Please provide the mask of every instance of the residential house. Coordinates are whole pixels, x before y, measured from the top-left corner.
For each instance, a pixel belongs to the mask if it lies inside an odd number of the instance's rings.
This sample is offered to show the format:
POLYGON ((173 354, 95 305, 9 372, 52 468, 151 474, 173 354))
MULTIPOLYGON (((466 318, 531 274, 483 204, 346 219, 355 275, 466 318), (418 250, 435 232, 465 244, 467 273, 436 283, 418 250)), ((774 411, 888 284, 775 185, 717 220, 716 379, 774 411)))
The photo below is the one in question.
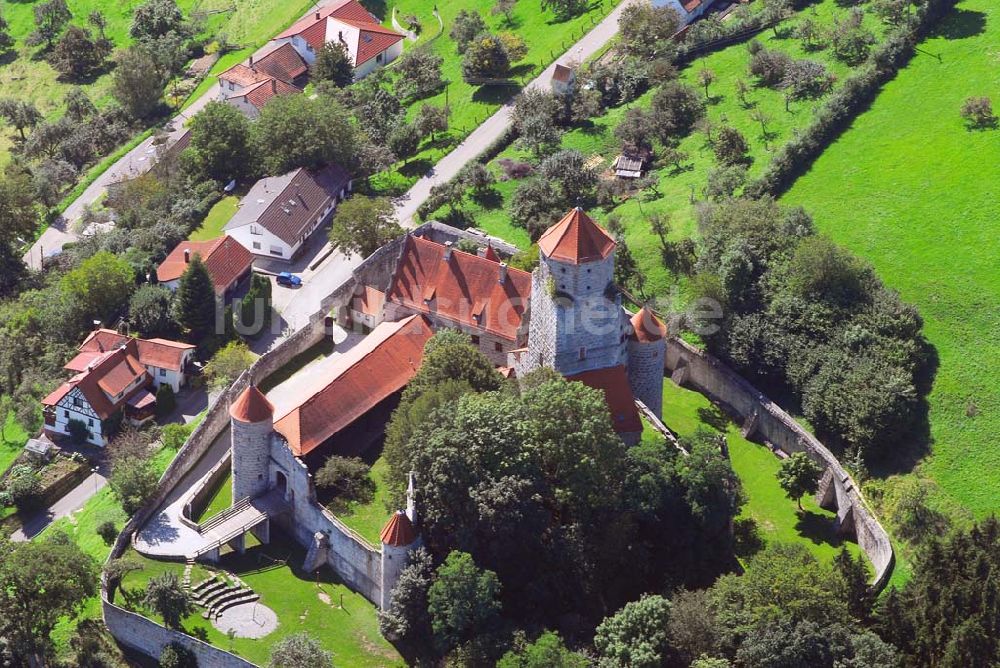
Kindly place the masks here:
POLYGON ((195 350, 195 345, 159 338, 143 339, 128 337, 113 330, 105 329, 97 329, 89 335, 79 347, 77 355, 64 366, 66 370, 76 374, 83 373, 89 370, 109 353, 124 348, 146 369, 150 376, 154 389, 158 389, 161 384, 169 384, 175 393, 185 386, 189 377, 195 350))
POLYGON ((233 294, 241 282, 248 277, 252 269, 253 255, 242 245, 230 236, 226 235, 209 241, 183 241, 177 245, 157 268, 156 273, 159 283, 173 291, 179 287, 180 279, 194 256, 200 256, 212 281, 217 297, 225 299, 233 294))
MULTIPOLYGON (((487 248, 486 257, 455 250, 450 241, 442 244, 414 235, 408 235, 399 261, 384 298, 383 314, 384 320, 394 320, 416 313, 426 316, 435 328, 444 327, 458 329, 470 335, 472 343, 498 366, 506 365, 508 352, 525 346, 527 341, 527 322, 525 315, 531 295, 531 274, 501 262, 492 248, 487 248)), ((366 295, 365 307, 371 308, 376 302, 366 295)))
POLYGON ((365 9, 357 0, 341 0, 311 13, 277 36, 274 41, 283 44, 291 44, 306 63, 311 66, 315 62, 318 52, 325 43, 337 41, 344 46, 354 67, 355 80, 362 79, 376 69, 392 61, 401 54, 404 36, 379 24, 379 20, 365 9))
POLYGON ((340 166, 333 165, 317 170, 297 169, 281 176, 264 178, 257 182, 241 201, 238 211, 225 226, 224 231, 256 256, 290 261, 297 255, 310 235, 330 218, 337 205, 350 191, 351 183, 349 174, 340 166))
POLYGON ((269 100, 278 95, 302 93, 307 66, 305 62, 290 44, 283 44, 255 60, 252 55, 246 65, 239 63, 228 69, 219 76, 219 86, 218 99, 234 106, 250 118, 256 118, 269 100))
POLYGON ((689 24, 701 16, 714 4, 715 0, 653 0, 653 5, 657 7, 670 6, 676 11, 681 21, 681 25, 685 25, 689 24))
POLYGON ((557 95, 566 95, 572 92, 575 81, 576 74, 574 69, 568 66, 557 63, 554 68, 551 80, 551 88, 553 93, 557 95))

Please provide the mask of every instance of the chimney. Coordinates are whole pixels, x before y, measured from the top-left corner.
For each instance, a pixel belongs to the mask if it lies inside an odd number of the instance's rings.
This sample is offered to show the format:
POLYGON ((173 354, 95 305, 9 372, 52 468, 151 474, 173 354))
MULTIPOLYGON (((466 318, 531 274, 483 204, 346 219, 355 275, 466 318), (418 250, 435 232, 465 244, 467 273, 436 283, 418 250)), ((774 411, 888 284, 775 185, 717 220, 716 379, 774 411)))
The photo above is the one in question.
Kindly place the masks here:
POLYGON ((315 13, 315 20, 318 21, 321 19, 320 12, 318 9, 315 13))
POLYGON ((248 63, 252 70, 254 62, 254 57, 252 53, 249 57, 249 59, 248 63))
POLYGON ((184 260, 185 264, 189 263, 190 261, 190 249, 185 249, 184 252, 184 260))
POLYGON ((503 285, 506 281, 508 272, 508 264, 502 261, 499 265, 499 283, 503 285))
POLYGON ((272 78, 271 81, 271 87, 272 93, 276 93, 276 79, 272 78))
POLYGON ((445 241, 444 246, 445 250, 442 259, 445 262, 449 262, 452 254, 452 249, 453 243, 452 241, 445 241))

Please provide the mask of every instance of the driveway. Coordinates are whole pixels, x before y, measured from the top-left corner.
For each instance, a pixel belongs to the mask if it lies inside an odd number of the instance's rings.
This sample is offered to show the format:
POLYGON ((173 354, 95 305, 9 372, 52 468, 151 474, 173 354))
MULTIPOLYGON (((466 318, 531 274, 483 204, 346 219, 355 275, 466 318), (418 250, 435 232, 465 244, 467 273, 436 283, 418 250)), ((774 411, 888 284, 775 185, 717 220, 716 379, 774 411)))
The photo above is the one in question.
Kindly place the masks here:
MULTIPOLYGON (((502 107, 477 128, 451 152, 444 157, 406 193, 395 202, 396 216, 402 226, 411 228, 417 225, 414 219, 417 209, 429 196, 431 188, 449 181, 454 178, 465 164, 473 160, 486 148, 503 135, 511 121, 512 102, 502 107)), ((617 33, 619 17, 628 3, 624 0, 614 10, 538 76, 528 84, 526 88, 548 89, 557 64, 569 65, 573 63, 581 63, 599 51, 617 33)))

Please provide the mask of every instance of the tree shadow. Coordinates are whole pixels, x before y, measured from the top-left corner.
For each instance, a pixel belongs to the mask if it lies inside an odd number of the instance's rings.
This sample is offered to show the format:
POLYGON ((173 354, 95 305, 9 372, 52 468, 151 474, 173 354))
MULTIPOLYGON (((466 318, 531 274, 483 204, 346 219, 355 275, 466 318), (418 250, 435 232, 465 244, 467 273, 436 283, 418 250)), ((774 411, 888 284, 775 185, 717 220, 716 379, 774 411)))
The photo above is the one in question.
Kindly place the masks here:
POLYGON ((402 175, 410 178, 423 176, 425 174, 433 167, 433 163, 430 159, 420 159, 412 160, 400 167, 398 171, 402 175))
POLYGON ((799 512, 799 516, 795 526, 797 533, 802 537, 817 545, 826 544, 836 547, 840 547, 848 541, 846 536, 837 531, 834 517, 807 510, 799 512))
POLYGON ((17 50, 9 49, 0 54, 0 66, 8 65, 18 59, 18 55, 17 50))
POLYGON ((711 95, 707 96, 706 103, 709 105, 714 106, 719 104, 725 100, 725 95, 720 94, 718 95, 711 95))
POLYGON ((472 96, 473 101, 488 104, 504 104, 514 96, 519 90, 519 86, 509 85, 487 84, 477 87, 472 96))
POLYGON ((456 140, 450 133, 447 132, 438 134, 435 138, 426 142, 421 146, 421 150, 436 149, 448 149, 457 144, 456 140))
POLYGON ((721 432, 725 432, 728 426, 731 422, 727 414, 719 407, 713 403, 710 406, 697 409, 698 418, 704 423, 721 432))
POLYGON ((508 75, 512 78, 532 74, 534 66, 530 63, 524 62, 511 67, 508 75))
POLYGON ((489 210, 502 208, 503 202, 503 196, 496 188, 490 188, 489 189, 478 193, 472 193, 470 196, 473 201, 482 208, 489 210))
POLYGON ((931 36, 942 37, 951 40, 970 38, 981 34, 985 31, 987 18, 985 13, 973 10, 957 9, 952 10, 946 20, 939 22, 937 28, 931 32, 931 36))
POLYGON ((383 19, 388 18, 387 9, 387 4, 385 0, 360 0, 362 5, 370 12, 376 16, 383 19))

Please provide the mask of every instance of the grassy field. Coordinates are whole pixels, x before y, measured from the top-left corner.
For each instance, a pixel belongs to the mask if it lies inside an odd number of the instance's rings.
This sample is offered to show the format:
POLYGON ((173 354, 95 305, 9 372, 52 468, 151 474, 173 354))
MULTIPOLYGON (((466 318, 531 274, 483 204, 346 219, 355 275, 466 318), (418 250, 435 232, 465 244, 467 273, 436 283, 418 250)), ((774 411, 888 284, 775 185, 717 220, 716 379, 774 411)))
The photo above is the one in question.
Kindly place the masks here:
MULTIPOLYGON (((266 665, 272 644, 291 634, 306 631, 333 653, 335 665, 366 667, 403 665, 401 657, 379 633, 375 606, 339 582, 328 568, 316 575, 303 573, 298 568, 305 556, 304 551, 279 532, 273 532, 270 546, 255 545, 243 556, 233 553, 224 557, 220 565, 238 576, 261 597, 260 602, 276 612, 279 622, 278 630, 262 639, 237 639, 233 641, 202 618, 200 608, 182 622, 187 632, 203 629, 211 643, 260 665, 266 665)), ((149 560, 131 552, 130 557, 142 561, 145 569, 128 575, 123 584, 126 591, 141 592, 151 577, 163 572, 183 573, 184 564, 149 560)), ((192 576, 192 583, 197 583, 204 575, 192 576)), ((156 615, 145 611, 154 620, 156 615)))
MULTIPOLYGON (((709 89, 707 115, 716 126, 728 125, 742 132, 750 147, 750 178, 760 174, 770 161, 771 152, 808 124, 823 99, 792 102, 786 112, 783 93, 764 87, 752 87, 744 107, 735 92, 735 81, 742 79, 753 82, 747 71, 749 56, 745 43, 739 43, 697 59, 680 72, 680 80, 699 89, 697 74, 706 67, 715 73, 717 80, 709 89), (769 136, 765 141, 761 126, 752 116, 756 110, 772 118, 766 127, 769 136)), ((666 296, 678 279, 663 265, 659 241, 648 227, 647 216, 652 213, 671 216, 673 239, 690 238, 696 231, 692 197, 701 199, 708 173, 716 164, 712 149, 703 133, 693 131, 678 147, 691 157, 679 172, 669 165, 658 170, 658 194, 632 197, 609 210, 589 211, 600 222, 612 212, 620 216, 625 225, 627 243, 647 279, 646 290, 650 295, 666 296)), ((579 150, 587 156, 600 158, 600 169, 608 169, 619 151, 619 144, 612 133, 630 107, 648 108, 654 93, 650 92, 629 104, 611 109, 590 126, 572 130, 564 135, 561 147, 579 150)), ((526 232, 512 224, 506 206, 519 182, 509 181, 497 183, 503 202, 499 207, 484 209, 468 201, 464 208, 473 225, 525 248, 530 241, 526 232)), ((756 37, 766 48, 784 51, 795 58, 806 58, 821 62, 841 80, 850 74, 850 68, 834 59, 829 50, 806 52, 798 40, 767 30, 756 37)), ((820 25, 831 25, 835 17, 844 17, 849 10, 835 0, 822 0, 786 22, 789 28, 807 16, 820 25)), ((526 159, 527 153, 512 146, 497 158, 526 159)), ((866 17, 866 25, 879 35, 883 30, 874 17, 866 17)), ((500 175, 495 159, 490 168, 500 175)), ((448 211, 440 210, 436 216, 443 217, 448 211)))
POLYGON ((240 201, 239 197, 232 195, 223 198, 211 208, 202 224, 190 234, 188 238, 193 241, 204 241, 214 239, 222 235, 224 226, 236 212, 240 201))
POLYGON ((380 533, 390 516, 390 512, 386 508, 386 501, 388 497, 388 491, 385 480, 388 475, 388 465, 383 457, 379 457, 371 466, 371 475, 376 483, 376 492, 372 502, 365 504, 352 503, 343 511, 336 512, 336 516, 348 526, 356 531, 374 546, 379 547, 381 543, 380 533))
POLYGON ((836 535, 832 524, 834 513, 820 508, 810 495, 802 499, 804 512, 799 512, 794 501, 787 498, 777 482, 776 476, 781 461, 764 446, 753 443, 743 438, 737 425, 700 393, 678 387, 668 377, 664 382, 663 420, 665 424, 682 438, 690 437, 702 430, 724 434, 728 444, 733 468, 740 478, 748 500, 742 511, 741 518, 750 518, 755 521, 765 542, 802 542, 818 559, 829 561, 845 545, 852 554, 860 554, 860 549, 855 543, 843 540, 836 535))
POLYGON ((965 0, 935 36, 925 41, 908 67, 886 86, 876 101, 792 188, 783 201, 808 207, 822 232, 871 261, 884 281, 921 310, 927 337, 937 350, 939 365, 930 398, 930 443, 930 455, 918 469, 940 485, 939 504, 945 508, 959 504, 981 517, 1000 509, 1000 449, 996 437, 1000 427, 1000 279, 995 255, 1000 217, 1000 162, 994 159, 1000 149, 1000 130, 969 131, 958 114, 965 97, 988 95, 1000 101, 1000 82, 997 65, 1000 48, 1000 22, 996 4, 987 0, 965 0))
MULTIPOLYGON (((570 20, 557 21, 551 9, 544 9, 542 0, 520 0, 516 4, 509 24, 504 16, 490 15, 494 0, 470 0, 452 5, 431 0, 398 0, 398 16, 416 15, 424 27, 416 43, 406 42, 405 48, 410 49, 425 45, 444 59, 442 67, 443 78, 450 83, 439 94, 411 103, 407 113, 412 118, 423 104, 448 105, 451 111, 449 119, 451 142, 443 141, 439 134, 437 142, 426 141, 421 151, 402 168, 402 164, 372 180, 376 189, 394 193, 408 186, 449 151, 453 145, 465 137, 519 90, 519 86, 531 80, 609 12, 616 4, 614 0, 600 0, 591 4, 587 12, 570 20), (454 17, 462 9, 480 12, 491 32, 513 31, 523 38, 528 50, 528 55, 514 66, 513 74, 518 86, 474 86, 463 82, 461 74, 461 57, 449 35, 454 17), (438 37, 439 25, 432 12, 437 7, 445 28, 438 37)), ((388 26, 392 8, 386 8, 383 18, 388 26)))

